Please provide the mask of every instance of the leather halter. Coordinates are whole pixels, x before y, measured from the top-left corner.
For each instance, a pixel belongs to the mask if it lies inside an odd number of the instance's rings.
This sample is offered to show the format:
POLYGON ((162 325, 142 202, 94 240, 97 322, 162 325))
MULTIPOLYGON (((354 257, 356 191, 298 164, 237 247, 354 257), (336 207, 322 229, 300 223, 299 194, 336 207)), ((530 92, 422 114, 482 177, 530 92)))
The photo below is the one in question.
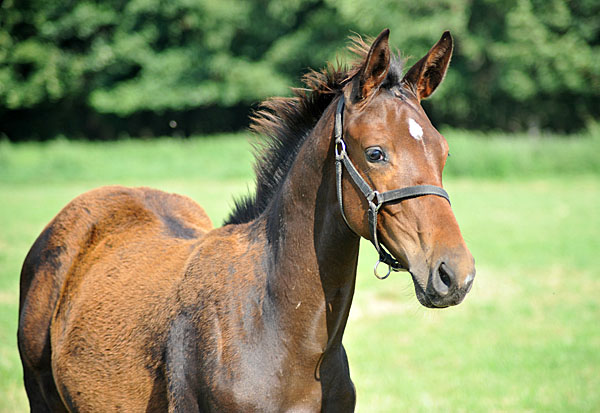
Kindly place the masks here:
POLYGON ((349 175, 365 197, 369 205, 368 219, 371 236, 370 240, 379 254, 379 259, 375 265, 374 272, 377 278, 384 279, 388 277, 392 270, 397 271, 406 270, 379 242, 377 235, 377 219, 378 213, 383 204, 394 201, 398 201, 428 195, 440 196, 450 202, 448 193, 442 188, 432 185, 417 185, 389 191, 381 193, 371 188, 368 183, 364 180, 348 157, 345 143, 343 139, 343 122, 344 96, 342 95, 338 102, 335 117, 334 129, 335 137, 336 184, 338 202, 342 216, 349 228, 354 232, 348 221, 344 212, 342 193, 342 165, 346 168, 349 175), (388 265, 388 273, 384 276, 377 275, 377 267, 382 262, 388 265))

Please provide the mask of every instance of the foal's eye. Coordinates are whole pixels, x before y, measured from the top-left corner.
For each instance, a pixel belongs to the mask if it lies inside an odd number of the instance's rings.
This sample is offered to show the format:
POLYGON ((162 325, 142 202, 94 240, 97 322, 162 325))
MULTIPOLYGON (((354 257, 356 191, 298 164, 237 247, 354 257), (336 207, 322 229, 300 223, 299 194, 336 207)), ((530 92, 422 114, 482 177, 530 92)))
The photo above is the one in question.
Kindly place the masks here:
POLYGON ((381 148, 377 147, 371 147, 366 149, 365 153, 366 153, 367 160, 370 162, 380 162, 385 160, 385 154, 383 150, 381 148))

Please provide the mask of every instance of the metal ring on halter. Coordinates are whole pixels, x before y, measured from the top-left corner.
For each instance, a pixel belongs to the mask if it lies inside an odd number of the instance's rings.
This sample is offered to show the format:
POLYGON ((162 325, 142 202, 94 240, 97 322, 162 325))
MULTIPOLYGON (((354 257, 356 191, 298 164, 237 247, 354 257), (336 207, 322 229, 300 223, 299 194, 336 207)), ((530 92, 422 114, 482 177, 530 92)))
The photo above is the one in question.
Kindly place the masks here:
POLYGON ((343 159, 346 153, 346 146, 344 141, 342 140, 337 140, 335 144, 335 156, 336 160, 340 160, 343 159))
POLYGON ((388 270, 385 276, 380 276, 377 271, 379 265, 382 261, 378 259, 374 267, 374 274, 378 279, 383 280, 387 278, 388 278, 391 273, 392 269, 391 265, 388 264, 388 270))

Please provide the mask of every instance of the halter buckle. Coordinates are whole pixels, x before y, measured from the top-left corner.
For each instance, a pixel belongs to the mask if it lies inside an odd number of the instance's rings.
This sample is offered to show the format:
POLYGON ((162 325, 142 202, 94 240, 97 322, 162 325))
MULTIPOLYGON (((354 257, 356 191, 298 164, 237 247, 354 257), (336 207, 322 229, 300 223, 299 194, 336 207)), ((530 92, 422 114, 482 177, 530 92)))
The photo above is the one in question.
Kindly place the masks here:
POLYGON ((387 273, 383 276, 380 276, 378 273, 378 266, 383 262, 379 259, 376 263, 374 267, 374 274, 378 279, 383 280, 387 278, 388 278, 392 271, 392 266, 388 264, 388 269, 387 273))
POLYGON ((384 203, 383 199, 380 194, 377 190, 373 190, 367 197, 367 200, 369 204, 369 206, 376 214, 384 203))

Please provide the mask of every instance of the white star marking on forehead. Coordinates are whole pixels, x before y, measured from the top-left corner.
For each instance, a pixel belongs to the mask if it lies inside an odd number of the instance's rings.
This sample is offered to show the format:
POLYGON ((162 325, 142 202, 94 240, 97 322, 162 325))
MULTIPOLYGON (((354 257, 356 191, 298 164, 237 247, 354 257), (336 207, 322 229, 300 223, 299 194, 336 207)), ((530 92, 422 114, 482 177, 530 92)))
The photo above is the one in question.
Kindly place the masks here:
POLYGON ((423 136, 423 130, 421 126, 414 120, 411 118, 409 118, 409 131, 412 137, 417 140, 421 140, 423 136))

